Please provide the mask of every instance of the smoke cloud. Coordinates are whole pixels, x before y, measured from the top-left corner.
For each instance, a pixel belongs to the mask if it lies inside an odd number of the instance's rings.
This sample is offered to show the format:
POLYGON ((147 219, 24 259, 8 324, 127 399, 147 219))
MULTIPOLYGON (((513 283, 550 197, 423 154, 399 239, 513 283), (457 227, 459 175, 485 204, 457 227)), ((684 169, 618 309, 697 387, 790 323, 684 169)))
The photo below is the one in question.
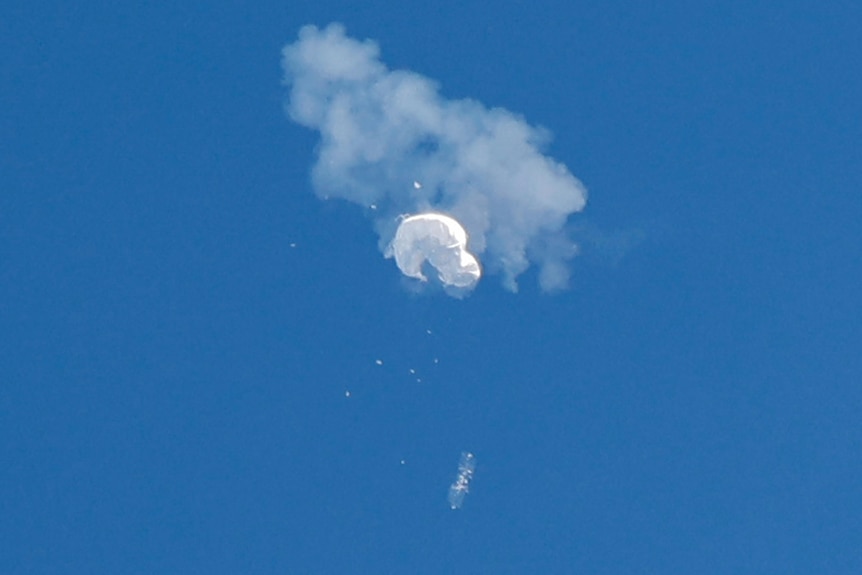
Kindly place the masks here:
POLYGON ((370 208, 384 253, 393 239, 400 215, 427 212, 446 214, 457 220, 468 232, 470 251, 482 260, 484 271, 502 276, 505 287, 517 291, 516 278, 532 265, 538 265, 540 287, 550 291, 565 288, 569 275, 568 260, 577 254, 577 247, 563 232, 569 216, 585 208, 586 190, 564 165, 541 153, 550 138, 548 131, 528 125, 522 117, 501 108, 487 108, 473 99, 448 100, 440 96, 436 82, 410 71, 388 69, 381 61, 379 46, 373 41, 348 38, 342 25, 332 24, 323 29, 308 25, 300 30, 298 40, 282 49, 285 82, 291 90, 286 110, 293 121, 321 133, 317 160, 312 170, 312 183, 319 197, 342 198, 370 208))

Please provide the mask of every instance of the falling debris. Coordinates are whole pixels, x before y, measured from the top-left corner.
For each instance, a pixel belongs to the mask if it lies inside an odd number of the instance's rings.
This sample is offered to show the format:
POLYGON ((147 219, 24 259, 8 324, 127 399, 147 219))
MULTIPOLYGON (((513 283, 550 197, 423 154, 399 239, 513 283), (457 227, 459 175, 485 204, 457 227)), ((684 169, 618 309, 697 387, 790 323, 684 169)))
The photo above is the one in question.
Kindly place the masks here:
POLYGON ((462 506, 464 498, 469 491, 469 484, 472 479, 475 468, 475 458, 473 454, 468 452, 462 452, 458 468, 458 474, 455 481, 450 486, 448 495, 448 499, 451 509, 458 509, 462 506))
POLYGON ((350 397, 351 395, 351 394, 349 390, 346 390, 345 393, 345 397, 350 397))
POLYGON ((414 181, 413 184, 414 189, 418 190, 422 188, 423 187, 421 183, 417 181, 414 181))
POLYGON ((456 220, 446 215, 432 212, 413 215, 402 220, 386 254, 387 257, 394 257, 397 265, 404 275, 424 281, 428 279, 423 273, 423 267, 426 263, 436 269, 439 281, 446 286, 468 289, 474 287, 482 274, 477 260, 467 249, 468 236, 461 224, 456 220))
POLYGON ((403 459, 401 459, 400 462, 401 465, 405 465, 406 461, 403 459))
POLYGON ((381 366, 383 365, 383 361, 380 359, 376 359, 375 361, 376 365, 381 366))
POLYGON ((414 374, 416 373, 415 369, 411 368, 410 370, 409 368, 409 372, 410 374, 414 374))
POLYGON ((297 244, 293 242, 288 245, 292 248, 295 248, 297 244))
POLYGON ((426 333, 429 335, 433 334, 431 333, 433 332, 429 329, 426 329, 426 333))

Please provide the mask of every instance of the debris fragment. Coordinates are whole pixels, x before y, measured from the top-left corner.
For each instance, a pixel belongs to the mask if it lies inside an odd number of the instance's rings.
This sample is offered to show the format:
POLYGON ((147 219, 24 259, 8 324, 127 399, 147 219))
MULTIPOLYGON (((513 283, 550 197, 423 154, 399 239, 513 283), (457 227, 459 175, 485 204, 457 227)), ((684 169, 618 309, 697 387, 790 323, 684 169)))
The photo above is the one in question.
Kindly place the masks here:
POLYGON ((464 498, 469 491, 469 484, 472 479, 475 468, 475 458, 473 454, 468 452, 462 452, 458 468, 458 474, 455 481, 450 486, 448 495, 448 499, 451 509, 459 509, 463 503, 464 498))

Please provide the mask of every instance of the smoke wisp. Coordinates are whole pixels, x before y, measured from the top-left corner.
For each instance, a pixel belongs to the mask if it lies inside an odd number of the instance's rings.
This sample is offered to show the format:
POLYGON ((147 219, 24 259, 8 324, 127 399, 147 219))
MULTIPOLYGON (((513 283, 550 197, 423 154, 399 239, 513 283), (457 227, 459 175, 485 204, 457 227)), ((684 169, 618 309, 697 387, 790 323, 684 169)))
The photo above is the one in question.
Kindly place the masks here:
POLYGON ((321 134, 317 160, 311 172, 315 192, 322 198, 343 198, 371 209, 384 252, 394 236, 399 214, 425 212, 443 213, 457 220, 468 233, 470 251, 482 260, 486 272, 501 275, 507 288, 517 290, 516 278, 532 265, 538 265, 541 288, 553 291, 567 286, 569 261, 578 250, 563 230, 569 216, 585 208, 586 190, 564 165, 541 153, 550 136, 545 130, 531 126, 521 117, 501 108, 489 108, 471 99, 448 100, 440 96, 436 82, 410 71, 388 69, 381 61, 377 43, 351 39, 340 24, 331 24, 323 29, 308 25, 300 30, 298 40, 282 49, 285 81, 290 90, 287 112, 292 120, 321 134))

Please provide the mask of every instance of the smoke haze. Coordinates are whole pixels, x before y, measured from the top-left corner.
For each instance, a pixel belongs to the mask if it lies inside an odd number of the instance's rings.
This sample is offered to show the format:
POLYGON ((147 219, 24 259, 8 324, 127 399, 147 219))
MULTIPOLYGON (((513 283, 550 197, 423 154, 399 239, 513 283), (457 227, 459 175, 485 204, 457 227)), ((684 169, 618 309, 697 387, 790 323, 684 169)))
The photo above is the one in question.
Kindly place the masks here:
POLYGON ((468 232, 470 252, 479 257, 486 272, 501 275, 506 288, 517 290, 516 278, 531 265, 538 265, 541 288, 553 291, 567 286, 569 261, 578 249, 563 231, 569 216, 584 209, 587 191, 565 166, 540 152, 549 139, 547 131, 528 125, 523 118, 502 108, 489 108, 471 99, 448 100, 440 96, 436 82, 410 71, 388 69, 381 61, 377 43, 348 38, 342 25, 332 24, 323 29, 308 25, 300 30, 298 41, 283 48, 284 79, 290 90, 287 112, 293 121, 321 133, 317 160, 312 170, 312 183, 319 197, 340 198, 371 208, 384 252, 395 234, 398 215, 433 211, 454 217, 468 232))

